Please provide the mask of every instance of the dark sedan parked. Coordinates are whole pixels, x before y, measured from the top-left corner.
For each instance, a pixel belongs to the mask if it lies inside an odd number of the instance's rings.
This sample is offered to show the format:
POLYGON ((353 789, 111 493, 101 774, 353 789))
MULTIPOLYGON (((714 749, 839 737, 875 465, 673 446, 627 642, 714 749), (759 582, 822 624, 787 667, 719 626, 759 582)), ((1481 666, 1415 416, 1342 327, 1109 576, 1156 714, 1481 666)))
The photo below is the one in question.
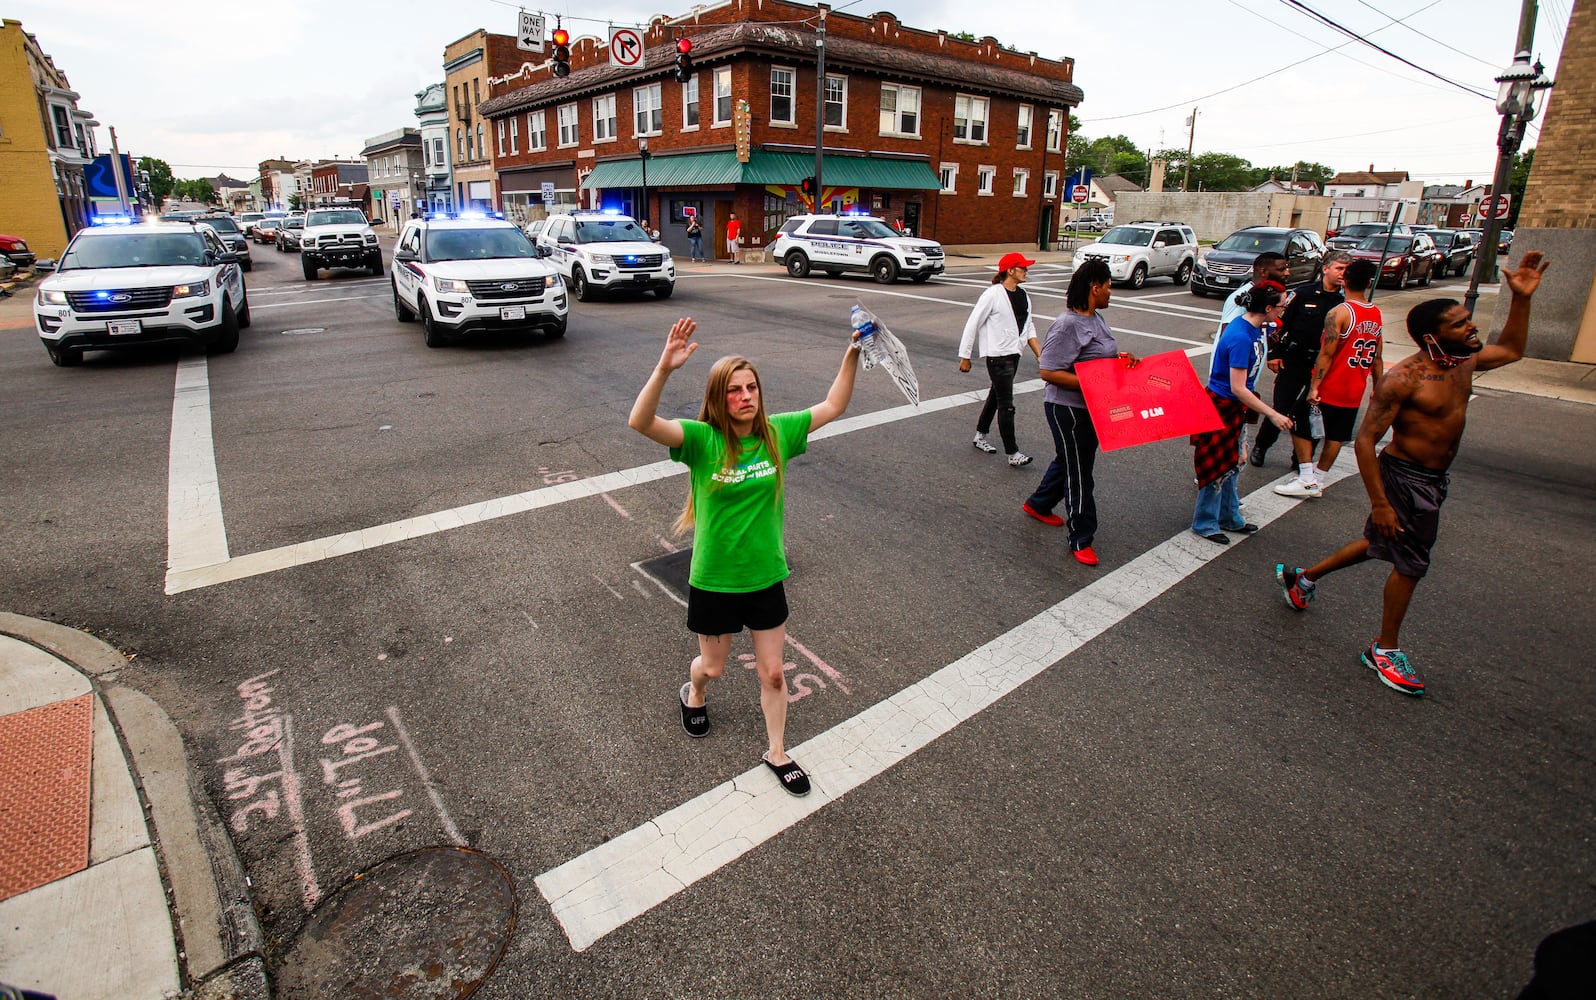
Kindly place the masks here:
POLYGON ((1442 256, 1436 267, 1436 273, 1443 277, 1450 273, 1458 275, 1464 274, 1475 257, 1478 247, 1477 238, 1471 233, 1463 231, 1439 229, 1425 233, 1435 241, 1437 252, 1442 256))
POLYGON ((1437 267, 1435 245, 1427 233, 1419 233, 1408 236, 1387 236, 1383 234, 1369 237, 1349 251, 1354 258, 1371 260, 1377 262, 1384 261, 1379 278, 1379 284, 1402 289, 1414 280, 1423 286, 1428 286, 1437 267))
POLYGON ((278 252, 299 252, 301 248, 301 238, 304 227, 304 216, 294 216, 284 218, 280 223, 275 242, 278 252))
POLYGON ((1252 280, 1252 265, 1257 256, 1270 251, 1285 254, 1290 270, 1289 283, 1295 284, 1312 280, 1317 274, 1326 251, 1316 231, 1302 228, 1248 227, 1237 231, 1212 248, 1198 260, 1189 285, 1192 294, 1202 297, 1212 294, 1222 295, 1252 280))

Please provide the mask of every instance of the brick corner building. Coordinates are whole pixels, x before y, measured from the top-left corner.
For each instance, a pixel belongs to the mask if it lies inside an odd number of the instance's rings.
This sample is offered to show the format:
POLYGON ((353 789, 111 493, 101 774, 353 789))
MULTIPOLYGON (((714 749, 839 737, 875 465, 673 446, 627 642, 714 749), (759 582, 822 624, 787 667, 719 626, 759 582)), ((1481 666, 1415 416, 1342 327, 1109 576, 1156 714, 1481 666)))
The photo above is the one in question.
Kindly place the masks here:
MULTIPOLYGON (((523 222, 545 216, 542 190, 552 183, 555 209, 611 208, 651 220, 671 249, 686 254, 685 208, 697 209, 712 234, 720 234, 733 210, 742 221, 745 245, 768 245, 788 216, 815 210, 816 199, 801 192, 802 181, 814 174, 816 119, 824 122, 821 210, 869 211, 942 243, 1002 243, 1033 246, 1058 228, 1067 113, 1082 101, 1071 59, 1049 60, 1003 47, 992 37, 970 43, 941 32, 907 27, 885 12, 862 17, 784 0, 732 0, 676 19, 657 17, 643 30, 644 56, 634 68, 612 65, 607 39, 579 38, 571 46, 570 75, 555 79, 546 60, 487 78, 490 97, 478 110, 488 120, 502 209, 523 222), (691 40, 691 71, 685 84, 674 77, 678 38, 691 40), (817 32, 825 18, 825 89, 817 91, 817 32)), ((705 241, 724 255, 723 240, 705 241)))

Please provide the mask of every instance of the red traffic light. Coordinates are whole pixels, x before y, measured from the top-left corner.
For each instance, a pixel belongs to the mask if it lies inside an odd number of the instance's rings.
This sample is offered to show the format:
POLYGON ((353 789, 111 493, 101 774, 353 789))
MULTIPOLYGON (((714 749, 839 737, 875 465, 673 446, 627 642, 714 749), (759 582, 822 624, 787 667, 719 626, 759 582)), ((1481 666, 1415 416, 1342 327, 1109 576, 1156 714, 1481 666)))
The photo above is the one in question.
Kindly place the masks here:
POLYGON ((559 46, 565 46, 569 44, 569 32, 562 28, 556 28, 552 34, 551 38, 554 45, 559 46))
POLYGON ((685 55, 690 54, 692 49, 692 44, 691 39, 684 37, 677 40, 676 46, 679 53, 685 55))

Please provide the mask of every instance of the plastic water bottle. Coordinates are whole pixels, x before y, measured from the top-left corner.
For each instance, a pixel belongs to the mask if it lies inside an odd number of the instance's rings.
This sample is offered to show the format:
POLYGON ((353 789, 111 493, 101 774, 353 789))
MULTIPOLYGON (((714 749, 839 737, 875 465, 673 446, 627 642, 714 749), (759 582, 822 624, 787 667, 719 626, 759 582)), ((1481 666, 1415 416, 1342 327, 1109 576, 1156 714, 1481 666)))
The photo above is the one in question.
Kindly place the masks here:
POLYGON ((1323 417, 1320 407, 1312 404, 1309 411, 1309 437, 1314 440, 1323 440, 1325 435, 1323 417))
POLYGON ((870 362, 878 363, 882 360, 883 350, 876 341, 874 335, 880 327, 879 322, 873 313, 858 303, 851 308, 850 321, 853 330, 859 334, 858 341, 862 353, 870 362))

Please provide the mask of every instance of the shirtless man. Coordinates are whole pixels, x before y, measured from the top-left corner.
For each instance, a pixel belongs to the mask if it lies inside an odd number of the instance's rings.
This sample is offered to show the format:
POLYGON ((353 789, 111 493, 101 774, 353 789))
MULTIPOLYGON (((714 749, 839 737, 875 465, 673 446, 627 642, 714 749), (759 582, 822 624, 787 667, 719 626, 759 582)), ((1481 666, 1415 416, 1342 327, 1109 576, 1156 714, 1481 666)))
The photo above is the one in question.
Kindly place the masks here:
POLYGON ((1425 687, 1399 645, 1399 631, 1415 587, 1427 571, 1449 480, 1447 471, 1459 448, 1475 371, 1493 370, 1521 359, 1527 338, 1531 300, 1546 266, 1541 251, 1527 251, 1518 268, 1503 275, 1512 297, 1508 316, 1497 343, 1486 347, 1478 338, 1478 330, 1463 305, 1448 299, 1431 299, 1413 308, 1407 316, 1408 332, 1421 350, 1396 365, 1379 381, 1355 442, 1358 466, 1372 506, 1363 536, 1308 569, 1276 565, 1276 578, 1290 607, 1306 610, 1321 576, 1374 558, 1393 564, 1384 588, 1381 633, 1360 656, 1388 687, 1412 695, 1421 695, 1425 687), (1376 456, 1376 445, 1388 429, 1394 428, 1392 441, 1376 456))

